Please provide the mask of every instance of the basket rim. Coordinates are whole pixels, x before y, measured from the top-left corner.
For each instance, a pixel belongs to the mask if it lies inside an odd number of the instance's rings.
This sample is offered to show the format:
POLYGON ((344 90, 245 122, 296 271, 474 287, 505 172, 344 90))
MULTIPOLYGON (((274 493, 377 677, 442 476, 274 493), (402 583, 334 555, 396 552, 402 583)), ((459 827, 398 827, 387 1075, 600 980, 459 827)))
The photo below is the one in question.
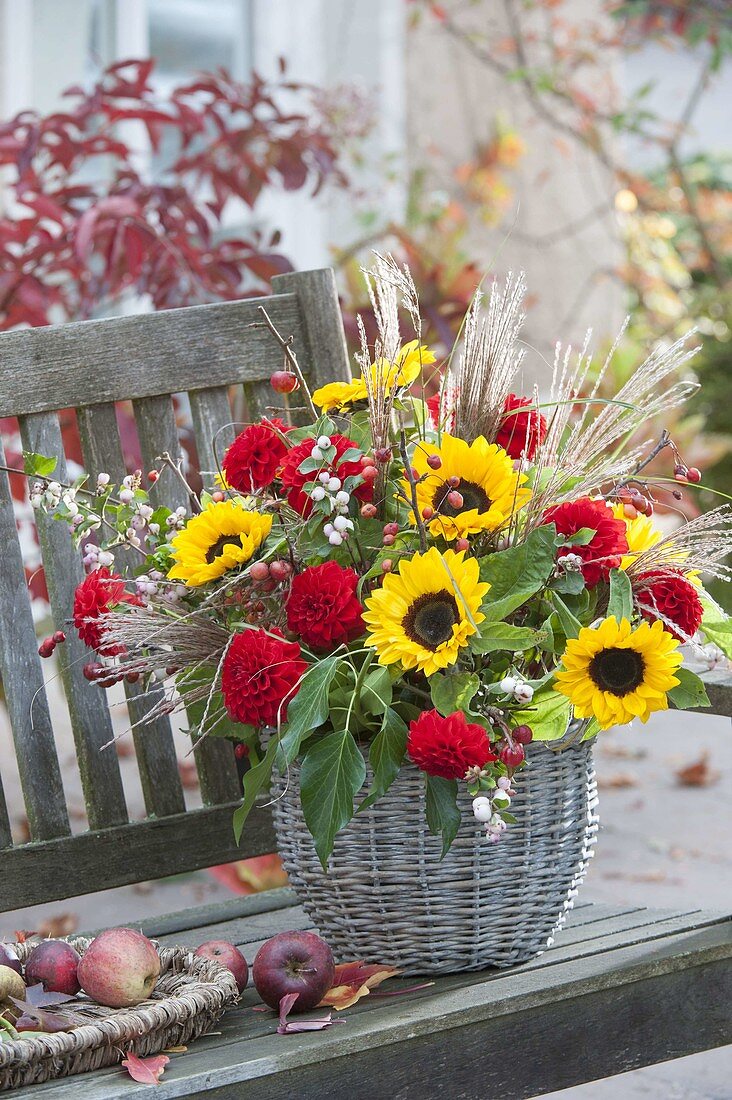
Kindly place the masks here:
MULTIPOLYGON (((163 947, 152 939, 161 961, 161 978, 169 974, 198 978, 198 986, 188 987, 179 994, 165 993, 124 1010, 110 1009, 110 1015, 97 1022, 83 1024, 69 1031, 0 1042, 0 1071, 8 1071, 30 1064, 79 1055, 103 1047, 122 1046, 164 1029, 186 1024, 193 1018, 208 1011, 216 1017, 239 999, 239 991, 232 973, 220 963, 194 954, 193 949, 182 947, 163 947), (171 1001, 175 1002, 171 1015, 171 1001)), ((70 944, 82 955, 94 937, 57 937, 70 944)), ((13 944, 23 963, 37 942, 13 944)), ((70 1008, 74 1002, 64 1002, 70 1008)))

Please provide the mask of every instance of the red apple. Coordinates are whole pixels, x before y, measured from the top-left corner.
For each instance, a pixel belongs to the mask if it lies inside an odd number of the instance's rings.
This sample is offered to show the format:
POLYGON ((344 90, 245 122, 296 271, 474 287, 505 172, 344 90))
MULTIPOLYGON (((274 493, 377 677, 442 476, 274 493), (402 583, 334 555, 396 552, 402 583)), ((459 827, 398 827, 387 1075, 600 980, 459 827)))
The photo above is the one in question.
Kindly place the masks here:
POLYGON ((313 932, 282 932, 265 943, 258 951, 253 964, 252 973, 255 986, 263 1001, 273 1009, 277 1009, 281 998, 287 994, 297 993, 298 997, 291 1012, 303 1012, 315 1007, 333 984, 335 972, 333 955, 327 943, 313 932))
POLYGON ((241 952, 231 943, 221 940, 207 941, 196 948, 194 953, 199 956, 215 960, 231 971, 235 979, 240 993, 244 990, 248 983, 249 969, 246 960, 241 952))
POLYGON ((82 957, 78 970, 78 975, 81 987, 87 995, 101 1004, 110 1007, 127 1007, 135 1005, 148 998, 153 990, 160 972, 160 960, 154 945, 143 934, 128 928, 117 928, 104 931, 93 940, 82 957))
POLYGON ((42 984, 46 992, 56 992, 72 996, 79 992, 80 986, 77 973, 80 960, 79 953, 69 944, 61 940, 45 940, 32 949, 27 959, 25 969, 25 979, 28 986, 42 984))
POLYGON ((22 969, 15 946, 14 945, 0 942, 0 964, 8 967, 16 971, 17 973, 22 975, 22 969))
POLYGON ((294 373, 284 370, 274 371, 270 378, 270 384, 275 391, 279 393, 288 394, 299 388, 299 381, 297 377, 294 373))

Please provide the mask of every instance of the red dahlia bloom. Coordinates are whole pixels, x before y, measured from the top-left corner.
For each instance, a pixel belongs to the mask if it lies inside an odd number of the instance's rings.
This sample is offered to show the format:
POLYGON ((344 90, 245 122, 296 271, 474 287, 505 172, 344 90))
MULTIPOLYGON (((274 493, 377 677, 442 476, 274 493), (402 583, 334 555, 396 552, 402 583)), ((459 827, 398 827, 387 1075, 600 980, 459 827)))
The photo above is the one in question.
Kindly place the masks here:
MULTIPOLYGON (((445 405, 441 407, 440 392, 426 399, 426 403, 429 415, 435 428, 439 428, 443 431, 450 432, 454 430, 454 412, 449 412, 445 405)), ((445 395, 443 392, 442 396, 444 400, 445 395)))
POLYGON ((517 459, 523 455, 530 460, 534 458, 539 447, 547 436, 547 424, 544 416, 534 408, 530 411, 525 411, 527 407, 535 405, 533 400, 510 393, 505 400, 504 409, 504 418, 495 440, 512 458, 517 459))
POLYGON ((610 506, 606 502, 585 497, 547 509, 543 516, 545 523, 554 523, 559 534, 570 536, 585 528, 595 530, 595 535, 587 545, 569 545, 559 548, 559 553, 574 553, 583 560, 582 571, 587 588, 592 588, 602 579, 606 579, 611 569, 620 567, 622 555, 628 552, 628 546, 625 522, 621 519, 616 519, 610 506))
POLYGON ((487 763, 498 759, 491 749, 486 731, 481 725, 468 723, 463 712, 457 711, 447 717, 441 716, 436 709, 421 713, 419 718, 410 723, 407 745, 407 752, 413 763, 428 774, 449 779, 463 778, 468 769, 473 766, 483 767, 487 763))
POLYGON ((73 610, 73 622, 81 640, 102 655, 110 657, 118 655, 125 651, 125 647, 120 644, 104 643, 105 624, 104 619, 105 614, 118 605, 125 603, 137 606, 141 605, 140 598, 125 591, 123 579, 117 574, 111 574, 108 568, 102 567, 87 575, 77 587, 75 592, 73 610))
POLYGON ((701 625, 703 608, 697 589, 684 575, 680 569, 665 568, 644 572, 634 579, 634 588, 638 598, 643 616, 652 622, 658 619, 663 623, 664 627, 680 641, 685 641, 694 635, 701 625), (670 624, 674 624, 679 629, 675 629, 670 624))
POLYGON ((269 486, 274 479, 287 452, 287 447, 273 427, 277 428, 282 432, 287 432, 287 426, 277 417, 249 426, 239 434, 227 450, 222 461, 222 469, 228 484, 239 492, 246 493, 269 486))
POLYGON ((230 645, 224 660, 221 683, 224 702, 229 715, 236 721, 255 726, 275 726, 286 719, 287 704, 299 690, 299 681, 308 666, 302 658, 299 645, 260 629, 248 629, 236 635, 230 645))
POLYGON ((313 648, 327 650, 348 642, 359 636, 365 629, 361 616, 363 609, 356 595, 358 576, 354 570, 343 568, 335 561, 328 561, 321 565, 307 568, 293 579, 286 607, 288 627, 313 648))
MULTIPOLYGON (((313 481, 316 475, 312 473, 303 474, 299 472, 298 467, 310 454, 316 443, 315 438, 308 438, 290 450, 284 463, 281 474, 282 485, 288 490, 288 504, 303 517, 308 517, 312 509, 312 502, 302 487, 308 482, 313 481)), ((329 467, 323 467, 343 481, 346 477, 361 474, 362 468, 359 461, 340 462, 341 457, 348 449, 358 447, 353 441, 346 437, 337 434, 330 437, 331 443, 336 449, 336 455, 329 467)), ((373 484, 365 481, 355 490, 355 494, 361 501, 371 501, 373 494, 373 484)))

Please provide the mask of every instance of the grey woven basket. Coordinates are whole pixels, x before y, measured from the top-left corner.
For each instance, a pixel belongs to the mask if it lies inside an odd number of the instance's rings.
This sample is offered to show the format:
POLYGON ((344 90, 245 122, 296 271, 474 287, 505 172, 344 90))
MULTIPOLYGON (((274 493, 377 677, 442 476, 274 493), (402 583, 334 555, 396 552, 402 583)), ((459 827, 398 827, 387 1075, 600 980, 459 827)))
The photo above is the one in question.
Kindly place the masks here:
MULTIPOLYGON (((227 1008, 236 1003, 240 995, 232 974, 216 961, 196 956, 187 948, 158 948, 161 964, 161 973, 151 998, 132 1008, 114 1009, 104 1007, 82 997, 54 1008, 52 1012, 62 1015, 70 1011, 87 1021, 70 1031, 0 1043, 0 1091, 40 1083, 52 1079, 97 1069, 120 1062, 129 1050, 142 1057, 186 1044, 211 1030, 227 1008)), ((82 955, 91 940, 76 936, 68 940, 82 955)), ((17 944, 18 957, 23 962, 35 943, 17 944)))
POLYGON ((539 743, 529 746, 529 765, 517 778, 511 810, 518 822, 508 827, 499 844, 490 845, 473 817, 470 797, 461 794, 462 824, 453 846, 441 862, 441 840, 427 832, 423 776, 416 767, 406 763, 386 796, 356 817, 337 837, 326 876, 323 872, 301 810, 297 769, 291 769, 289 777, 276 776, 273 786, 273 808, 279 851, 291 882, 309 916, 339 959, 361 959, 401 967, 406 974, 444 973, 510 966, 530 959, 546 947, 565 920, 591 856, 598 828, 596 783, 590 743, 582 743, 555 753, 539 743))

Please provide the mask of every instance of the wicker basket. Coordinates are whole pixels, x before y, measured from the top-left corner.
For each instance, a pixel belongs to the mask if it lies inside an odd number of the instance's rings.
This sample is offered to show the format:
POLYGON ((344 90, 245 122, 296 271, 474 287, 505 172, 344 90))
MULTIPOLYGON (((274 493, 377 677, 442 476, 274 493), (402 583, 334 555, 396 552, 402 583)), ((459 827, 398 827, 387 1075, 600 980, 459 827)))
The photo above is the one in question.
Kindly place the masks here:
POLYGON ((352 821, 337 837, 326 875, 322 870, 302 814, 296 774, 274 778, 273 805, 280 856, 303 906, 338 958, 357 958, 400 967, 408 974, 443 973, 509 966, 530 959, 546 947, 565 920, 591 856, 598 826, 596 785, 590 743, 554 752, 539 744, 529 746, 529 767, 521 773, 511 810, 518 822, 508 827, 499 844, 490 845, 473 817, 470 797, 461 794, 462 826, 450 851, 441 862, 441 839, 430 835, 426 826, 424 784, 419 769, 406 764, 386 795, 352 821))
MULTIPOLYGON (((69 1009, 89 1021, 71 1031, 0 1043, 0 1090, 41 1083, 51 1079, 101 1068, 120 1062, 130 1050, 142 1057, 188 1043, 211 1030, 226 1009, 238 1000, 238 990, 232 974, 217 962, 196 956, 185 948, 158 948, 161 962, 161 973, 152 997, 134 1008, 110 1009, 81 998, 51 1010, 61 1015, 69 1009)), ((82 954, 92 940, 76 937, 68 941, 82 954)), ((17 944, 18 955, 23 962, 34 944, 17 944)))

